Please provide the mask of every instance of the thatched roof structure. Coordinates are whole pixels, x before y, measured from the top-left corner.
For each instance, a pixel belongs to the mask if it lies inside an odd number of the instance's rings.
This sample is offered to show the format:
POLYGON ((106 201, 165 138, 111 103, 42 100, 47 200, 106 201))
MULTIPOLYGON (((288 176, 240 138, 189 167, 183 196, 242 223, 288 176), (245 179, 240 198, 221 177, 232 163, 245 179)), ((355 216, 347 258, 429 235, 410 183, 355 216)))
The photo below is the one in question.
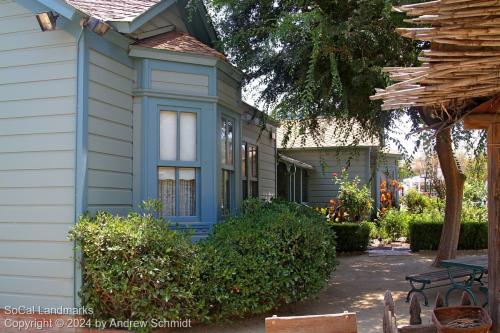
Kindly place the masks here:
POLYGON ((500 0, 439 0, 397 7, 395 10, 405 13, 412 18, 405 20, 423 27, 396 29, 403 36, 418 40, 431 42, 431 49, 422 52, 420 59, 422 63, 421 67, 402 67, 384 68, 395 83, 385 89, 378 89, 372 100, 382 99, 384 102, 382 107, 386 110, 408 107, 428 106, 442 107, 446 108, 470 102, 472 98, 496 96, 500 91, 500 0))

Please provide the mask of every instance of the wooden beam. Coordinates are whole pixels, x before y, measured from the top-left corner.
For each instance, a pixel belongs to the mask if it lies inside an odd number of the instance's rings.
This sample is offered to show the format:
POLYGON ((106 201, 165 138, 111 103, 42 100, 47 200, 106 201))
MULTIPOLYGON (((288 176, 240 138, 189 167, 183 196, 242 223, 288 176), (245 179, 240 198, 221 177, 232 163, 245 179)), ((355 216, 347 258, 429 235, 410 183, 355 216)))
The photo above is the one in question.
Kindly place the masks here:
POLYGON ((488 130, 488 217, 488 268, 488 290, 489 312, 493 322, 492 333, 500 333, 500 239, 500 123, 495 123, 490 126, 488 130))
POLYGON ((500 95, 497 95, 497 96, 489 100, 474 108, 471 112, 472 113, 499 113, 500 111, 500 95))
POLYGON ((357 329, 356 314, 346 312, 342 314, 317 315, 309 316, 281 317, 274 316, 265 319, 265 323, 266 333, 294 333, 298 332, 305 333, 357 333, 357 329))
POLYGON ((423 325, 412 325, 399 327, 398 330, 399 333, 437 333, 437 329, 434 324, 427 324, 423 325))
POLYGON ((469 130, 482 129, 488 129, 491 124, 500 123, 500 114, 479 114, 470 114, 464 117, 463 120, 464 128, 469 130))

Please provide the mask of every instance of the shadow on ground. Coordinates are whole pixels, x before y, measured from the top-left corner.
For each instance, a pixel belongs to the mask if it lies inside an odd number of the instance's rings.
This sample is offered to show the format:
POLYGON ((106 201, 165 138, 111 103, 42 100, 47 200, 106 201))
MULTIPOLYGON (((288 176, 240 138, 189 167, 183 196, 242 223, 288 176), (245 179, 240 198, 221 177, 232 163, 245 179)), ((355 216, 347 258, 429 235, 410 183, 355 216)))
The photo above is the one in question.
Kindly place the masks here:
MULTIPOLYGON (((174 330, 175 333, 185 332, 196 333, 265 333, 264 319, 274 314, 281 316, 339 313, 346 311, 356 312, 358 320, 358 333, 378 333, 382 331, 383 296, 386 290, 391 290, 396 304, 396 314, 398 318, 398 324, 406 324, 409 318, 408 311, 408 303, 404 302, 410 285, 405 281, 405 276, 432 270, 431 266, 434 253, 427 253, 408 256, 390 256, 370 257, 366 254, 362 255, 339 256, 339 266, 332 276, 327 289, 313 299, 281 308, 269 314, 238 321, 230 324, 206 326, 196 326, 190 329, 174 330)), ((435 289, 431 289, 427 292, 431 306, 425 307, 421 299, 423 323, 429 322, 431 312, 437 292, 446 293, 448 286, 435 289)), ((450 299, 450 304, 458 304, 461 295, 457 292, 450 299)), ((479 302, 484 300, 478 296, 479 302)))

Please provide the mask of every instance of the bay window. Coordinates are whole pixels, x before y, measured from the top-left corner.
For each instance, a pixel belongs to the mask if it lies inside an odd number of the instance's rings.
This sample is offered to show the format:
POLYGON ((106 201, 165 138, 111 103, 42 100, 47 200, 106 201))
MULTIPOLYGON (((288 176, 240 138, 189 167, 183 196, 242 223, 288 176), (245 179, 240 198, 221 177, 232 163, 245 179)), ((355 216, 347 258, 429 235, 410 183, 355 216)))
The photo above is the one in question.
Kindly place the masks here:
POLYGON ((198 215, 197 181, 199 172, 198 161, 198 140, 197 129, 198 117, 197 112, 159 111, 159 151, 158 174, 158 197, 162 204, 162 216, 167 218, 174 217, 193 217, 198 215))

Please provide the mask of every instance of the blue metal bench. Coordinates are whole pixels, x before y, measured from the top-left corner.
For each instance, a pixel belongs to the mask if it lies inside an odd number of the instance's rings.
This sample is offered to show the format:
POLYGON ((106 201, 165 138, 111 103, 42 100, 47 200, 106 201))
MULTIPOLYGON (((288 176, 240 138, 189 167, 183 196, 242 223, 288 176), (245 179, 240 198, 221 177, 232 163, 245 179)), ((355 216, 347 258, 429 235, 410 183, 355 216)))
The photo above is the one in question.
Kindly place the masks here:
MULTIPOLYGON (((447 269, 442 269, 434 271, 423 273, 406 276, 406 280, 409 281, 411 288, 407 295, 406 301, 409 302, 412 293, 417 293, 421 294, 424 298, 424 302, 425 306, 428 306, 428 300, 427 296, 423 290, 429 289, 436 288, 453 284, 453 280, 464 278, 469 278, 471 274, 470 269, 458 268, 449 268, 447 269)), ((480 277, 476 281, 480 282, 480 277)))

